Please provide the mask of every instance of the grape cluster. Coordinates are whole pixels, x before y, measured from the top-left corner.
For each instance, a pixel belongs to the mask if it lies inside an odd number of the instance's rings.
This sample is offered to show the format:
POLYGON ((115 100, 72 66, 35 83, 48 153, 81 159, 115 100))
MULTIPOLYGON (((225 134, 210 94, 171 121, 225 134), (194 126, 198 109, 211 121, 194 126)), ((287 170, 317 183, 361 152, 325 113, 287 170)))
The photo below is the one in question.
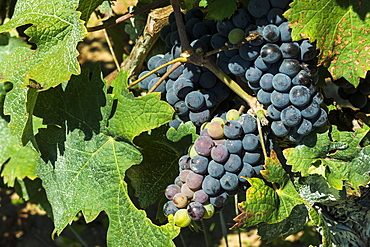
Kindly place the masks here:
MULTIPOLYGON (((192 121, 197 127, 208 121, 211 117, 210 109, 216 106, 221 102, 227 99, 230 93, 229 88, 207 69, 190 63, 183 63, 171 73, 160 85, 154 92, 161 92, 164 99, 174 108, 178 117, 169 124, 176 128, 181 122, 192 121)), ((183 16, 186 32, 192 48, 197 52, 205 52, 211 49, 211 36, 217 32, 216 26, 216 22, 209 20, 203 22, 203 12, 199 9, 191 9, 183 16)), ((166 53, 151 57, 147 62, 148 70, 142 72, 139 76, 140 78, 158 67, 179 57, 181 52, 180 40, 173 12, 169 17, 170 25, 165 26, 161 29, 160 34, 161 39, 166 43, 166 53)), ((165 73, 174 65, 169 65, 146 78, 139 83, 139 86, 144 89, 151 89, 164 73, 165 73)))
POLYGON ((172 184, 166 188, 165 195, 169 201, 164 204, 163 211, 166 216, 173 214, 175 218, 175 224, 181 227, 187 226, 193 220, 198 220, 211 217, 215 210, 221 209, 227 201, 228 196, 234 195, 241 191, 245 192, 249 185, 246 178, 257 176, 263 168, 264 158, 261 149, 260 137, 257 132, 257 125, 256 118, 249 114, 245 114, 239 115, 238 111, 234 110, 230 110, 221 117, 216 117, 203 125, 199 136, 189 150, 189 154, 182 156, 179 160, 179 175, 172 184))
POLYGON ((370 113, 370 99, 369 101, 368 96, 370 93, 370 72, 368 72, 365 78, 361 78, 358 87, 355 87, 351 84, 345 79, 343 77, 337 80, 333 81, 334 84, 338 86, 338 94, 342 99, 347 100, 355 107, 360 109, 362 112, 366 113, 370 113))

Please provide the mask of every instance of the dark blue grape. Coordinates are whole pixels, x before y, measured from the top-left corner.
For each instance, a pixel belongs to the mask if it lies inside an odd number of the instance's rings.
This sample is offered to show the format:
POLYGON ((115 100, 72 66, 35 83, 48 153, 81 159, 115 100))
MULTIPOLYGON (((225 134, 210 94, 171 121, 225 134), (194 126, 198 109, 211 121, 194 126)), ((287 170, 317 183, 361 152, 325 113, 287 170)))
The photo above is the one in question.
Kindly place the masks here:
POLYGON ((217 96, 213 93, 210 91, 204 91, 202 92, 205 99, 205 103, 206 107, 210 109, 211 108, 217 104, 218 102, 217 96))
POLYGON ((259 176, 261 171, 264 170, 264 166, 262 165, 257 165, 259 166, 254 166, 253 168, 255 175, 255 176, 259 176))
POLYGON ((211 160, 208 165, 208 174, 213 177, 216 178, 221 178, 225 171, 224 166, 224 165, 213 160, 211 160))
POLYGON ((271 102, 276 108, 281 109, 288 106, 290 103, 289 97, 289 93, 277 92, 279 91, 274 90, 271 95, 271 102))
POLYGON ((243 29, 247 27, 248 26, 251 19, 251 17, 245 9, 239 8, 232 17, 232 19, 231 19, 234 25, 239 28, 243 28, 243 29))
POLYGON ((170 36, 170 42, 172 46, 175 45, 180 45, 180 39, 178 31, 176 30, 177 31, 173 31, 170 36))
POLYGON ((260 79, 262 75, 262 71, 257 68, 251 67, 245 72, 245 76, 248 81, 253 82, 258 82, 260 79))
POLYGON ((291 84, 291 79, 288 75, 281 73, 277 73, 272 80, 272 85, 275 90, 281 92, 287 92, 290 90, 292 83, 291 84))
POLYGON ((166 83, 166 92, 171 91, 169 90, 173 90, 173 86, 175 81, 171 79, 168 79, 166 83))
POLYGON ((267 106, 271 104, 271 92, 264 91, 262 88, 261 90, 259 90, 257 94, 257 98, 260 103, 265 105, 267 106))
POLYGON ((240 46, 239 50, 239 54, 244 60, 248 61, 252 61, 256 59, 259 55, 260 53, 260 49, 262 49, 258 46, 254 46, 248 42, 240 46))
POLYGON ((242 168, 242 162, 240 156, 236 154, 230 154, 230 155, 227 161, 225 162, 224 167, 225 171, 229 172, 236 173, 242 168))
POLYGON ((245 152, 243 158, 243 162, 246 163, 251 164, 249 165, 254 165, 258 163, 261 159, 261 153, 259 151, 256 151, 252 152, 245 152))
POLYGON ((229 153, 225 145, 217 145, 211 149, 211 155, 212 159, 216 161, 217 162, 222 163, 226 162, 229 157, 229 153))
POLYGON ((308 61, 313 59, 316 55, 316 47, 314 43, 311 43, 307 40, 303 40, 300 46, 301 54, 300 59, 303 61, 308 61))
POLYGON ((307 71, 303 70, 302 70, 300 71, 299 71, 297 75, 292 79, 292 83, 295 85, 306 85, 310 82, 311 76, 307 71))
MULTIPOLYGON (((155 67, 157 68, 167 63, 166 59, 164 59, 164 57, 160 59, 159 59, 156 64, 155 67)), ((167 71, 167 67, 165 67, 157 71, 158 74, 162 75, 167 71)))
POLYGON ((187 115, 189 112, 189 110, 184 101, 181 100, 176 103, 175 104, 173 107, 178 116, 180 116, 187 115))
POLYGON ((283 73, 291 77, 294 77, 301 69, 299 61, 295 59, 283 59, 283 60, 279 68, 279 72, 283 73))
POLYGON ((171 25, 167 25, 163 27, 162 28, 160 31, 160 37, 164 42, 166 38, 166 37, 170 32, 171 34, 172 29, 171 31, 171 25))
POLYGON ((253 134, 246 134, 243 139, 242 142, 244 150, 248 151, 252 151, 256 150, 259 145, 259 137, 253 134))
POLYGON ((182 122, 180 119, 177 118, 169 122, 169 127, 173 127, 174 129, 178 129, 178 128, 182 122))
POLYGON ((189 118, 196 126, 200 126, 204 123, 208 121, 210 117, 210 112, 208 108, 201 108, 200 110, 196 111, 190 111, 189 114, 189 118))
POLYGON ((167 201, 163 206, 163 212, 166 217, 168 217, 170 214, 175 215, 175 213, 179 210, 176 206, 173 201, 167 201))
POLYGON ((201 71, 200 67, 195 65, 191 63, 187 63, 189 64, 185 64, 184 68, 183 73, 184 78, 191 80, 193 82, 198 82, 199 79, 201 74, 202 74, 201 71))
POLYGON ((235 55, 229 60, 228 67, 231 73, 237 76, 239 76, 243 75, 250 66, 251 64, 250 62, 245 60, 239 55, 235 55))
POLYGON ((280 47, 280 49, 282 53, 282 57, 285 58, 296 58, 299 56, 300 52, 300 47, 298 43, 294 42, 290 42, 288 43, 282 43, 280 47))
POLYGON ((272 92, 274 88, 273 87, 272 82, 274 77, 275 76, 270 73, 265 73, 260 79, 259 84, 260 82, 261 89, 262 89, 267 92, 272 92))
POLYGON ((285 136, 289 133, 290 129, 290 127, 284 125, 282 121, 273 121, 271 124, 271 130, 273 133, 275 135, 280 137, 285 136))
POLYGON ((195 24, 193 28, 193 34, 195 38, 199 38, 204 35, 209 33, 209 27, 203 22, 199 22, 195 24))
POLYGON ((209 199, 211 204, 216 207, 220 208, 224 206, 226 204, 228 195, 226 192, 224 192, 216 196, 211 196, 209 199))
POLYGON ((184 78, 178 78, 173 85, 173 88, 176 95, 180 98, 185 98, 188 93, 194 90, 194 85, 191 80, 184 78))
POLYGON ((231 74, 230 70, 228 69, 228 65, 230 58, 227 56, 226 56, 224 52, 221 52, 217 54, 218 59, 217 60, 217 64, 223 72, 227 74, 231 74))
POLYGON ((250 89, 254 91, 254 93, 256 93, 261 89, 260 85, 258 81, 256 82, 252 82, 248 81, 248 85, 250 89))
POLYGON ((260 18, 267 15, 267 14, 270 9, 270 2, 267 0, 250 0, 248 4, 248 8, 249 12, 253 17, 260 18))
POLYGON ((199 203, 203 204, 207 203, 209 199, 209 195, 207 194, 202 190, 198 190, 194 192, 193 199, 195 202, 199 202, 199 203))
POLYGON ((191 157, 190 166, 191 170, 196 173, 200 174, 204 174, 207 172, 208 164, 209 163, 208 158, 205 157, 200 155, 197 155, 192 158, 191 157))
POLYGON ((319 114, 320 110, 320 106, 316 101, 312 101, 309 105, 302 108, 300 108, 302 117, 307 118, 305 119, 310 119, 314 118, 319 114))
POLYGON ((154 56, 153 56, 148 60, 147 65, 147 66, 149 70, 153 70, 157 68, 156 63, 157 65, 157 62, 161 59, 163 59, 163 55, 159 54, 154 56))
POLYGON ((290 42, 292 41, 291 32, 292 29, 288 26, 289 24, 289 22, 282 22, 284 23, 280 24, 278 28, 280 32, 280 38, 282 42, 290 42))
POLYGON ((220 81, 218 81, 215 86, 209 89, 210 91, 214 93, 219 101, 223 101, 223 100, 227 99, 230 93, 230 89, 224 83, 220 81))
MULTIPOLYGON (((184 64, 181 65, 172 72, 170 73, 168 77, 171 79, 176 80, 183 72, 184 68, 184 64)), ((174 65, 169 65, 167 68, 167 72, 172 66, 174 65)))
POLYGON ((239 117, 238 121, 241 125, 245 134, 252 133, 257 129, 257 122, 255 118, 255 117, 250 114, 243 114, 239 117))
POLYGON ((213 48, 214 49, 218 49, 224 46, 228 40, 228 38, 224 36, 223 36, 219 33, 217 33, 213 35, 211 39, 211 45, 213 48))
POLYGON ((204 16, 202 11, 201 10, 197 8, 193 8, 193 9, 188 10, 185 15, 184 18, 185 22, 186 22, 193 18, 199 18, 197 19, 203 20, 203 16, 204 16))
POLYGON ((193 91, 189 93, 188 93, 185 98, 185 103, 188 108, 192 111, 194 111, 198 110, 205 104, 205 100, 203 95, 201 92, 197 91, 193 91))
POLYGON ((224 132, 225 136, 229 139, 235 139, 239 138, 242 133, 242 128, 239 122, 235 120, 229 120, 231 121, 227 121, 224 126, 224 132))
POLYGON ((218 22, 217 23, 217 27, 216 25, 218 33, 220 33, 222 36, 227 37, 228 37, 229 32, 236 27, 235 26, 232 22, 233 21, 227 20, 226 21, 218 22))
MULTIPOLYGON (((317 104, 321 105, 324 101, 324 98, 322 94, 320 92, 316 92, 314 96, 313 97, 313 102, 314 100, 317 104)), ((363 93, 362 90, 361 92, 363 93)))
POLYGON ((282 121, 284 125, 291 127, 297 126, 300 122, 302 118, 301 114, 299 109, 298 109, 294 106, 291 105, 286 108, 282 110, 281 115, 281 121, 282 121))
POLYGON ((308 120, 304 118, 303 118, 301 123, 297 126, 297 133, 302 136, 307 135, 312 131, 312 127, 313 127, 311 122, 308 120))
POLYGON ((285 21, 285 19, 283 15, 284 11, 282 9, 278 8, 271 8, 267 15, 267 21, 272 24, 279 25, 285 21))
POLYGON ((289 93, 289 98, 292 104, 298 107, 301 107, 306 105, 310 102, 311 98, 311 95, 309 90, 306 86, 298 85, 293 87, 292 88, 289 93))
POLYGON ((265 27, 262 34, 264 39, 269 42, 272 43, 273 43, 277 42, 280 38, 280 33, 277 26, 273 24, 270 24, 266 26, 265 27))
POLYGON ((275 44, 265 44, 261 49, 260 54, 263 60, 268 63, 275 63, 281 58, 282 54, 279 47, 275 44))
POLYGON ((231 191, 235 190, 238 186, 239 180, 237 175, 233 173, 229 172, 225 172, 225 174, 221 177, 220 182, 221 187, 227 191, 231 191))
POLYGON ((320 112, 315 118, 310 121, 312 121, 312 125, 315 127, 321 127, 325 125, 327 121, 328 117, 326 112, 325 110, 321 108, 320 111, 320 112))
POLYGON ((247 163, 243 163, 243 166, 241 170, 238 175, 239 181, 245 183, 243 182, 247 182, 248 181, 244 178, 250 178, 254 176, 255 174, 255 173, 251 164, 247 163))
POLYGON ((290 1, 291 0, 270 0, 271 5, 274 9, 275 8, 285 9, 288 5, 290 1))
POLYGON ((166 92, 166 100, 169 104, 173 106, 176 103, 181 100, 175 93, 172 87, 170 90, 166 92))
MULTIPOLYGON (((139 86, 143 89, 148 89, 148 85, 151 80, 159 77, 156 76, 158 75, 152 74, 151 75, 139 82, 139 86)), ((151 71, 144 71, 139 74, 138 78, 140 78, 149 73, 151 71)))
POLYGON ((271 66, 271 64, 270 63, 266 63, 262 58, 261 56, 258 56, 254 62, 255 67, 261 70, 262 71, 267 71, 271 66))
MULTIPOLYGON (((178 45, 173 45, 171 49, 171 52, 170 52, 172 56, 172 60, 173 59, 179 58, 181 53, 182 53, 182 49, 180 44, 176 44, 178 45)), ((172 79, 176 79, 177 77, 175 78, 170 78, 172 79)), ((167 68, 168 68, 172 66, 168 66, 167 68)))
POLYGON ((211 72, 207 71, 208 72, 201 73, 199 80, 199 84, 204 88, 208 89, 213 87, 216 84, 217 80, 216 76, 211 72))
POLYGON ((221 187, 220 182, 218 179, 211 177, 213 176, 207 175, 204 179, 202 185, 202 190, 206 193, 211 196, 217 195, 220 191, 221 193, 221 187))
POLYGON ((203 53, 207 51, 208 49, 208 45, 204 42, 199 39, 195 39, 197 40, 193 40, 190 44, 191 47, 193 48, 194 52, 199 53, 203 53))
POLYGON ((241 140, 226 140, 225 145, 228 150, 230 154, 240 154, 242 150, 242 144, 241 140))
POLYGON ((273 120, 280 120, 280 117, 281 111, 276 108, 273 104, 272 104, 268 106, 267 110, 268 114, 268 118, 269 117, 273 120))

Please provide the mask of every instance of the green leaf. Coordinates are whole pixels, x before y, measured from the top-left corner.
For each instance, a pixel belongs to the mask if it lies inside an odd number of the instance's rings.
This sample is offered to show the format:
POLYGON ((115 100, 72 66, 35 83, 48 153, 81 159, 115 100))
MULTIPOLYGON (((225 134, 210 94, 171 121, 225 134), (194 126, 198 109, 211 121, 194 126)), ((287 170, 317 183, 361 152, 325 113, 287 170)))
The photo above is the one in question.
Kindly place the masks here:
POLYGON ((9 55, 14 52, 15 49, 19 47, 30 47, 29 45, 25 43, 23 39, 15 37, 11 37, 10 34, 6 33, 4 34, 0 34, 2 42, 1 41, 0 50, 0 63, 2 59, 8 55, 9 55))
MULTIPOLYGON (((151 93, 141 97, 135 97, 125 89, 124 89, 123 94, 117 94, 114 96, 118 99, 116 112, 109 122, 108 131, 126 139, 132 141, 134 137, 139 135, 141 133, 156 128, 165 123, 171 121, 174 111, 172 107, 167 103, 163 101, 160 101, 160 93, 151 93)), ((113 88, 119 82, 124 83, 124 88, 126 88, 127 84, 127 77, 128 73, 121 71, 113 84, 113 88)))
POLYGON ((370 47, 368 42, 369 38, 370 22, 370 5, 360 0, 335 0, 319 1, 315 0, 303 1, 296 0, 290 4, 291 8, 285 13, 285 17, 290 21, 292 29, 292 36, 294 40, 298 40, 302 38, 310 38, 311 42, 317 40, 317 48, 321 51, 319 55, 319 63, 329 68, 329 70, 335 80, 344 76, 348 81, 356 87, 359 83, 359 77, 364 78, 367 70, 370 70, 370 66, 368 60, 368 51, 370 47))
POLYGON ((272 224, 280 222, 289 217, 294 207, 304 203, 290 180, 290 178, 281 165, 276 156, 276 152, 271 152, 271 157, 267 158, 265 164, 265 170, 261 171, 261 173, 267 181, 273 183, 274 188, 269 187, 262 179, 256 178, 249 178, 247 179, 251 186, 247 191, 246 201, 239 204, 239 206, 242 210, 242 214, 236 217, 237 224, 233 227, 241 226, 244 228, 264 222, 268 224, 272 224))
POLYGON ((24 31, 30 37, 30 41, 38 47, 34 50, 24 47, 19 47, 15 49, 13 53, 5 57, 0 63, 0 70, 4 79, 15 83, 16 88, 25 87, 31 78, 42 86, 44 90, 57 85, 64 81, 69 80, 71 74, 80 74, 80 66, 77 60, 78 52, 76 49, 77 43, 84 38, 86 31, 82 21, 79 19, 80 13, 76 11, 78 0, 69 1, 65 0, 46 1, 32 0, 19 0, 16 4, 13 16, 11 20, 0 27, 0 32, 5 32, 26 24, 33 24, 24 31))
POLYGON ((142 159, 140 152, 130 143, 120 141, 104 134, 94 134, 90 140, 86 141, 84 132, 77 129, 67 135, 63 152, 58 152, 55 163, 40 164, 37 168, 37 172, 42 180, 53 210, 55 228, 54 233, 59 234, 73 219, 80 210, 83 214, 86 222, 91 222, 98 216, 101 211, 105 211, 109 218, 109 225, 107 238, 108 246, 174 246, 171 240, 179 233, 179 229, 169 223, 159 227, 151 223, 145 212, 136 208, 129 198, 127 191, 127 185, 124 180, 126 171, 130 166, 140 163, 142 159))
POLYGON ((167 134, 166 132, 166 137, 173 142, 177 142, 187 135, 192 135, 192 142, 194 142, 198 136, 196 133, 196 128, 192 122, 190 121, 188 121, 188 122, 180 124, 177 130, 172 127, 168 129, 167 134))
POLYGON ((39 155, 36 151, 29 146, 22 147, 19 142, 19 141, 15 136, 11 135, 10 130, 7 123, 4 119, 0 118, 0 140, 6 140, 1 142, 0 149, 0 164, 2 168, 1 176, 3 177, 4 183, 8 185, 9 187, 13 187, 17 178, 21 180, 27 177, 31 179, 37 178, 36 169, 37 163, 37 159, 39 155))
POLYGON ((320 234, 322 238, 322 246, 325 247, 330 247, 334 245, 332 245, 331 236, 332 236, 328 225, 321 214, 318 213, 315 209, 311 209, 309 212, 309 215, 311 219, 316 226, 318 226, 318 229, 317 229, 320 234))
POLYGON ((182 0, 181 8, 187 10, 189 10, 193 8, 194 7, 194 3, 198 1, 195 0, 184 0, 183 2, 182 0))
POLYGON ((215 0, 209 7, 208 14, 207 12, 206 19, 212 19, 216 21, 221 21, 232 16, 237 8, 237 1, 235 0, 223 1, 225 0, 215 0))
MULTIPOLYGON (((146 216, 145 212, 136 208, 129 197, 125 180, 125 173, 132 165, 140 164, 143 158, 140 152, 129 139, 155 126, 164 124, 168 118, 156 119, 155 110, 145 104, 159 105, 167 103, 161 102, 157 94, 153 95, 157 98, 148 102, 146 97, 136 98, 123 87, 123 95, 115 95, 118 107, 113 107, 114 96, 106 94, 99 67, 95 67, 91 76, 83 70, 81 75, 71 78, 67 85, 60 85, 55 88, 40 93, 35 107, 35 112, 38 117, 43 118, 44 124, 48 124, 47 128, 39 129, 36 139, 40 147, 42 161, 37 168, 37 172, 43 182, 47 195, 52 207, 55 226, 54 234, 59 234, 73 219, 80 210, 86 221, 91 222, 104 210, 107 214, 110 222, 107 239, 109 246, 173 246, 172 240, 179 232, 179 228, 175 227, 172 223, 159 227, 153 224, 146 216), (147 121, 141 130, 137 125, 136 121, 147 121), (115 127, 119 121, 131 121, 127 123, 120 123, 120 129, 115 127), (130 118, 124 117, 120 119, 116 115, 123 116, 130 113, 130 118), (142 110, 132 111, 134 105, 142 110), (110 121, 118 122, 112 125, 110 121), (114 113, 109 122, 108 118, 114 113)), ((123 71, 113 84, 117 87, 121 83, 127 86, 127 76, 123 71)), ((169 111, 167 115, 172 116, 173 112, 169 111)))
POLYGON ((103 0, 79 0, 79 4, 77 10, 81 12, 81 16, 80 19, 85 21, 86 22, 88 21, 91 15, 97 7, 103 3, 105 1, 103 0))
POLYGON ((312 174, 318 174, 323 176, 327 181, 330 186, 338 190, 342 190, 343 186, 347 184, 347 193, 359 195, 360 191, 359 187, 367 184, 370 180, 369 172, 370 170, 370 158, 368 154, 370 146, 362 148, 358 145, 370 130, 367 126, 354 132, 338 131, 336 126, 332 126, 332 131, 327 131, 321 134, 313 133, 303 139, 302 143, 293 148, 288 148, 283 151, 284 155, 287 160, 287 164, 292 166, 292 172, 300 172, 302 176, 306 177, 312 174), (329 140, 331 135, 333 140, 329 140))
POLYGON ((212 0, 201 0, 199 3, 199 7, 206 7, 212 3, 214 1, 212 0))
POLYGON ((257 226, 258 230, 258 235, 260 235, 262 240, 266 240, 268 243, 279 237, 281 237, 284 239, 290 235, 293 234, 302 229, 302 228, 307 221, 308 216, 308 212, 306 206, 301 204, 294 207, 289 217, 278 223, 272 224, 261 223, 257 226))
POLYGON ((323 176, 317 175, 311 175, 311 176, 300 178, 298 187, 298 191, 303 200, 307 202, 311 205, 315 203, 321 203, 323 204, 345 199, 345 192, 337 190, 329 186, 328 182, 323 176))
POLYGON ((173 184, 175 179, 178 174, 178 159, 186 153, 186 148, 192 144, 191 136, 186 137, 177 142, 173 142, 167 139, 165 134, 166 134, 167 129, 166 125, 159 128, 152 130, 150 134, 147 131, 134 139, 134 143, 140 148, 144 159, 140 165, 133 166, 125 172, 129 178, 138 198, 140 205, 144 208, 154 203, 169 184, 173 184))

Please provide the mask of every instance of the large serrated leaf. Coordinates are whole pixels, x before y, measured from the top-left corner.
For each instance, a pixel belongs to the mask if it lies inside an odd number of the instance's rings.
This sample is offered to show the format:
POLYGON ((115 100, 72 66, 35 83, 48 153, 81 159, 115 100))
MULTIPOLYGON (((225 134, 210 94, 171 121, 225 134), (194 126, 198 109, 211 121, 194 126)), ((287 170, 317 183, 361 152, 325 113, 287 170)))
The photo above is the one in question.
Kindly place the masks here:
MULTIPOLYGON (((134 98, 132 94, 122 87, 123 95, 116 95, 117 103, 114 114, 110 121, 127 121, 126 118, 120 119, 116 115, 121 116, 130 111, 130 122, 120 123, 119 128, 107 121, 112 112, 113 95, 105 95, 105 87, 96 67, 91 77, 83 71, 81 75, 71 79, 66 86, 62 85, 41 93, 35 108, 37 115, 49 124, 46 129, 40 129, 36 137, 40 147, 42 160, 37 168, 37 172, 43 182, 47 195, 52 207, 55 226, 54 233, 59 234, 73 219, 80 210, 88 223, 94 220, 102 210, 106 212, 110 222, 107 239, 109 246, 173 246, 172 240, 180 231, 172 223, 159 227, 153 224, 146 216, 145 212, 136 208, 129 197, 125 180, 125 173, 132 165, 140 164, 143 158, 140 152, 129 139, 148 129, 151 129, 166 122, 168 118, 172 117, 173 111, 162 112, 166 117, 157 119, 154 110, 146 106, 148 102, 146 98, 134 98), (142 129, 136 126, 135 121, 147 121, 142 129), (142 111, 133 111, 130 101, 134 101, 136 106, 142 111), (146 116, 152 114, 152 119, 146 116), (49 108, 56 110, 49 112, 49 108), (132 133, 127 135, 121 133, 132 133)), ((127 85, 127 78, 123 71, 113 84, 118 88, 119 84, 127 85)), ((155 105, 160 104, 158 95, 154 95, 156 99, 149 102, 155 105)))
POLYGON ((146 132, 134 139, 134 143, 140 148, 143 156, 143 161, 140 165, 132 166, 126 173, 131 182, 131 184, 134 188, 140 204, 144 208, 154 203, 158 199, 160 192, 162 194, 168 184, 173 184, 175 179, 179 172, 178 167, 178 159, 186 153, 186 148, 192 143, 191 136, 184 138, 177 142, 173 142, 167 139, 166 136, 167 127, 165 126, 151 131, 151 133, 146 132))
POLYGON ((328 68, 334 79, 344 77, 356 87, 359 83, 359 77, 364 78, 367 70, 370 70, 368 58, 369 54, 370 24, 370 5, 366 2, 359 0, 334 0, 320 1, 314 0, 304 1, 296 0, 291 3, 291 8, 286 12, 285 17, 291 22, 293 40, 298 40, 302 38, 310 38, 311 42, 317 40, 317 46, 320 51, 319 58, 319 62, 328 68))
POLYGON ((34 180, 37 176, 36 171, 37 159, 39 155, 36 151, 29 146, 22 147, 17 138, 11 134, 9 129, 8 124, 4 119, 0 118, 0 163, 2 170, 1 176, 3 177, 4 183, 13 188, 16 178, 21 180, 27 177, 34 180))
POLYGON ((336 126, 332 126, 332 131, 327 131, 321 134, 313 133, 304 138, 301 143, 294 148, 288 148, 283 151, 285 157, 288 165, 292 165, 292 172, 300 172, 302 176, 306 177, 312 174, 318 174, 323 176, 327 181, 330 186, 338 190, 342 190, 343 186, 347 185, 348 189, 347 193, 356 194, 360 193, 359 187, 367 184, 370 180, 369 172, 370 166, 369 146, 362 148, 358 145, 370 130, 367 126, 354 132, 341 132, 337 130, 336 126), (332 140, 329 138, 331 133, 332 140))
POLYGON ((21 47, 31 47, 27 44, 26 44, 24 40, 20 38, 15 37, 11 37, 10 34, 0 34, 2 42, 2 43, 0 46, 0 63, 2 59, 12 53, 16 48, 21 47))
POLYGON ((251 186, 247 191, 246 201, 239 204, 239 206, 242 210, 242 214, 233 219, 237 222, 234 227, 241 226, 244 228, 264 222, 268 224, 272 224, 280 222, 289 217, 294 207, 305 202, 300 197, 288 175, 282 167, 276 156, 276 152, 271 151, 271 157, 266 159, 265 166, 265 170, 261 171, 261 172, 267 181, 273 183, 274 189, 264 183, 263 179, 255 178, 249 178, 247 179, 251 186))
POLYGON ((76 47, 78 42, 82 40, 86 33, 86 30, 80 18, 80 13, 76 11, 78 0, 69 1, 65 0, 46 1, 32 0, 19 0, 16 4, 13 16, 11 20, 0 27, 0 32, 9 31, 17 27, 28 24, 33 24, 24 32, 30 37, 30 41, 38 47, 34 50, 24 47, 18 47, 14 52, 3 59, 0 63, 0 70, 3 78, 16 84, 16 87, 25 87, 31 79, 39 83, 45 90, 51 87, 54 87, 64 81, 68 81, 71 75, 80 73, 80 66, 76 58, 78 54, 76 47))

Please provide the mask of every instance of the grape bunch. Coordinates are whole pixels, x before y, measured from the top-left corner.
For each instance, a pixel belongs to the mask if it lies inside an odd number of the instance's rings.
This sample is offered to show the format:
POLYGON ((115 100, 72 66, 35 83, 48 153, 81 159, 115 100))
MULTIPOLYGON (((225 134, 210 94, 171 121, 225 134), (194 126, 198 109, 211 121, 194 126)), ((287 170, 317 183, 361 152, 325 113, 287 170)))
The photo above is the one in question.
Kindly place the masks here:
MULTIPOLYGON (((200 126, 211 118, 211 109, 227 99, 230 94, 229 88, 223 83, 212 73, 207 68, 194 65, 190 63, 183 63, 172 72, 155 90, 155 92, 161 92, 163 97, 175 110, 177 118, 169 124, 176 128, 181 122, 192 121, 196 126, 200 126)), ((192 48, 197 52, 205 52, 211 49, 211 38, 213 34, 217 32, 216 27, 216 22, 210 20, 203 22, 203 12, 199 9, 191 9, 183 16, 186 32, 192 48)), ((160 32, 160 37, 166 44, 166 53, 153 56, 147 61, 148 70, 142 72, 139 76, 140 78, 157 68, 175 59, 180 57, 181 50, 180 39, 178 34, 177 27, 173 12, 169 17, 169 25, 163 27, 160 32)), ((142 80, 138 85, 143 89, 151 89, 160 78, 165 73, 175 65, 169 65, 142 80)))
POLYGON ((238 111, 234 110, 230 110, 221 117, 216 117, 203 125, 199 136, 195 141, 188 154, 183 156, 179 160, 179 175, 172 184, 166 188, 165 195, 168 200, 164 205, 163 210, 165 216, 174 215, 175 224, 181 227, 184 227, 190 224, 191 220, 197 220, 210 218, 216 210, 219 210, 226 204, 228 196, 236 195, 239 191, 245 192, 249 185, 246 179, 251 177, 258 176, 263 168, 264 160, 261 147, 260 138, 257 132, 257 122, 255 116, 248 114, 239 115, 238 111))
POLYGON ((370 113, 370 100, 368 100, 368 97, 370 93, 370 72, 368 72, 365 78, 361 78, 358 87, 355 87, 351 84, 345 79, 343 77, 337 80, 333 81, 334 84, 338 86, 338 94, 342 99, 347 100, 355 107, 360 109, 362 112, 366 113, 370 113))

